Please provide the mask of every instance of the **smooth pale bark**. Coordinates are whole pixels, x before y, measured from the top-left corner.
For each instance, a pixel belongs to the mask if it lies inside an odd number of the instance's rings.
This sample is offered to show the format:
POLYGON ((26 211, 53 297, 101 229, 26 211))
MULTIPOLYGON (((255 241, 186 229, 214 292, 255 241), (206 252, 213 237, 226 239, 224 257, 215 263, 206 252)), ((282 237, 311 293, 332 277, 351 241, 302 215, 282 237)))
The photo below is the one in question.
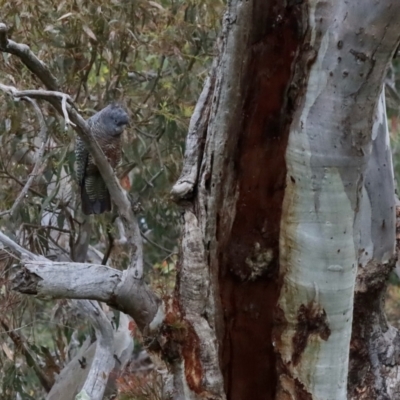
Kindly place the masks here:
POLYGON ((398 362, 400 358, 400 332, 388 324, 384 311, 384 300, 388 275, 392 271, 396 261, 393 255, 393 249, 395 242, 395 213, 394 182, 389 132, 386 117, 385 99, 383 94, 379 102, 372 136, 373 142, 372 153, 367 170, 363 190, 363 198, 361 203, 359 265, 356 282, 351 346, 350 351, 350 365, 348 385, 348 398, 353 400, 364 399, 376 399, 383 400, 400 398, 400 366, 398 362))
MULTIPOLYGON (((46 400, 74 400, 76 395, 80 392, 86 380, 91 369, 95 354, 97 344, 95 342, 91 344, 89 337, 80 348, 76 355, 68 363, 57 377, 55 383, 46 397, 46 400)), ((113 362, 113 368, 112 372, 109 376, 104 395, 106 398, 116 391, 116 381, 121 371, 122 371, 131 357, 133 349, 133 340, 129 326, 131 319, 123 314, 120 317, 118 329, 113 332, 113 344, 112 348, 113 362)), ((101 388, 101 385, 97 385, 96 389, 101 388)), ((103 374, 103 369, 99 374, 103 374)))
MULTIPOLYGON (((315 61, 311 67, 304 99, 295 114, 291 127, 286 155, 287 169, 286 187, 281 227, 280 258, 283 285, 279 301, 281 325, 276 346, 283 364, 279 384, 278 399, 289 393, 306 392, 312 399, 347 399, 347 381, 355 283, 360 250, 359 227, 361 223, 364 182, 370 157, 375 111, 388 64, 398 43, 400 25, 394 15, 400 16, 400 4, 382 1, 349 2, 346 6, 341 2, 327 2, 312 2, 309 15, 310 46, 315 52, 315 61)), ((385 243, 384 256, 388 260, 393 254, 393 243, 385 243)), ((392 219, 387 221, 387 228, 394 234, 393 214, 392 219)), ((393 191, 385 191, 393 205, 393 191)), ((372 186, 371 191, 380 189, 372 186)), ((373 241, 378 239, 375 232, 373 241)))
POLYGON ((83 311, 95 330, 96 336, 96 345, 95 354, 88 375, 82 388, 77 397, 87 398, 91 400, 102 400, 103 396, 110 373, 114 367, 115 361, 113 353, 113 330, 110 322, 97 302, 85 300, 79 300, 78 305, 80 310, 83 311))

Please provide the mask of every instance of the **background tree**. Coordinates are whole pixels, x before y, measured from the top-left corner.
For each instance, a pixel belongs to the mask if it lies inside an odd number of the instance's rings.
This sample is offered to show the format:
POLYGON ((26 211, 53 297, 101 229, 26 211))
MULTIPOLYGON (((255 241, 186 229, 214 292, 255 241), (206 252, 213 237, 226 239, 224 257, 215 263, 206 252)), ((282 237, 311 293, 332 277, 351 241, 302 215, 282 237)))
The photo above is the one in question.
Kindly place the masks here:
MULTIPOLYGON (((165 368, 163 397, 180 398, 279 399, 296 398, 395 398, 398 391, 396 342, 399 333, 386 325, 380 301, 386 278, 394 264, 394 188, 383 95, 382 91, 387 69, 400 40, 398 21, 400 6, 388 2, 287 2, 229 2, 216 59, 190 121, 182 173, 172 192, 185 211, 175 291, 171 297, 158 295, 142 281, 143 254, 139 230, 129 202, 91 137, 88 127, 65 95, 19 91, 3 85, 3 89, 14 97, 45 99, 53 105, 89 146, 117 206, 119 245, 127 244, 121 268, 129 267, 122 273, 94 264, 53 263, 27 251, 2 235, 2 241, 25 258, 14 282, 18 291, 56 297, 101 300, 133 317, 143 334, 148 351, 160 355, 165 368)), ((96 357, 105 365, 110 354, 109 328, 106 320, 96 303, 80 301, 80 306, 94 322, 97 338, 96 357)), ((30 54, 31 69, 49 91, 62 89, 30 54)), ((94 361, 83 389, 90 393, 89 381, 101 378, 94 361)), ((85 243, 78 238, 87 227, 86 220, 78 220, 82 229, 70 243, 70 249, 85 243)), ((12 54, 14 46, 3 35, 1 47, 12 54)), ((92 26, 81 27, 92 41, 98 36, 92 26)), ((125 168, 119 175, 125 188, 131 186, 125 168)), ((106 223, 95 232, 111 232, 106 223)), ((15 199, 7 214, 15 215, 15 199)), ((24 52, 14 51, 23 60, 24 52)), ((103 395, 91 392, 93 399, 103 395)), ((75 203, 70 189, 70 203, 75 203)))

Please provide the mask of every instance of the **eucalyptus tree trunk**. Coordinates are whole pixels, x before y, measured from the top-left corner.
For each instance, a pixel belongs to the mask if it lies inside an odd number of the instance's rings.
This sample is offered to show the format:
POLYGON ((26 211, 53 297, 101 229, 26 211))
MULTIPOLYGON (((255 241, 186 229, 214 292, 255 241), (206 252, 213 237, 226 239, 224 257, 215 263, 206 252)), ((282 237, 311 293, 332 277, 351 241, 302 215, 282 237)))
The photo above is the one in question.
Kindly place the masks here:
POLYGON ((176 296, 169 318, 178 313, 186 320, 186 337, 174 362, 176 398, 226 398, 231 400, 286 399, 353 399, 396 398, 399 377, 396 353, 389 338, 399 339, 399 334, 385 323, 380 302, 385 280, 393 264, 395 235, 395 218, 393 176, 382 90, 386 71, 400 40, 400 3, 389 0, 361 0, 247 1, 231 0, 228 6, 217 58, 194 113, 189 130, 183 172, 172 192, 185 209, 181 257, 176 296), (362 300, 367 295, 375 297, 369 303, 362 300), (356 307, 353 321, 353 308, 356 290, 356 307), (368 303, 374 308, 368 316, 368 303))

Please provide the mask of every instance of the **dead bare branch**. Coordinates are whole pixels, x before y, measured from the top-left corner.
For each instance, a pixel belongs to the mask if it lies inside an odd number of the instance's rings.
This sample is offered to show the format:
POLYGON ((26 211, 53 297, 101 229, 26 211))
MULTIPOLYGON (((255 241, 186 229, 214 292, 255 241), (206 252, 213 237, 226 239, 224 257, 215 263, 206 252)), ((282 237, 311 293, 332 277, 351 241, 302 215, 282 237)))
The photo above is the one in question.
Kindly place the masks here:
POLYGON ((76 398, 86 398, 85 395, 92 400, 102 400, 108 379, 115 363, 113 352, 113 330, 110 322, 97 302, 86 300, 82 300, 77 303, 79 310, 84 312, 86 316, 90 321, 95 330, 97 341, 95 356, 88 375, 85 381, 84 386, 76 398))
POLYGON ((181 175, 171 190, 172 197, 177 201, 191 196, 194 187, 197 181, 201 160, 201 152, 205 139, 207 126, 210 115, 212 98, 214 90, 216 75, 216 63, 214 62, 209 75, 205 83, 202 91, 191 118, 188 133, 186 140, 186 147, 183 166, 181 175))
POLYGON ((12 86, 5 85, 0 83, 0 89, 7 93, 15 98, 29 98, 42 99, 51 102, 52 97, 59 98, 61 99, 61 106, 66 125, 66 128, 69 124, 74 127, 75 125, 70 119, 68 115, 67 105, 67 101, 72 102, 70 96, 62 92, 45 90, 19 90, 12 86))
POLYGON ((22 293, 28 292, 36 294, 40 296, 71 299, 89 299, 102 301, 108 303, 112 301, 117 286, 120 282, 122 276, 121 272, 112 268, 102 265, 82 263, 64 262, 56 262, 31 260, 23 262, 24 268, 19 271, 13 280, 14 289, 22 293))

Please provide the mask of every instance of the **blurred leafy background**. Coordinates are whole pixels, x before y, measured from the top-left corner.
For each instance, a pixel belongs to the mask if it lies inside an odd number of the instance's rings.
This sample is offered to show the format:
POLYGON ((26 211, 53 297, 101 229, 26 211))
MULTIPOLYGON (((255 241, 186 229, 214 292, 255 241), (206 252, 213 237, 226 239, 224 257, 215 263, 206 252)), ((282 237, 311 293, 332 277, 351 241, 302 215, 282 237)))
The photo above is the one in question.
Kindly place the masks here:
MULTIPOLYGON (((35 54, 49 66, 63 90, 73 98, 80 112, 86 119, 114 100, 123 103, 130 114, 131 124, 124 137, 123 161, 118 171, 124 177, 122 183, 139 199, 142 209, 139 218, 143 234, 149 239, 145 241, 145 260, 150 284, 162 294, 170 292, 173 286, 180 213, 170 199, 169 192, 180 173, 188 123, 215 51, 215 41, 219 33, 224 4, 222 0, 107 0, 97 1, 73 0, 49 1, 0 0, 0 18, 10 29, 9 37, 16 42, 28 44, 35 54)), ((44 399, 45 391, 31 367, 30 356, 46 371, 59 371, 67 361, 67 352, 73 340, 80 342, 91 331, 64 306, 13 293, 6 282, 16 260, 0 248, 0 347, 0 399, 44 399)), ((50 134, 45 153, 43 169, 13 218, 3 214, 0 221, 0 229, 34 252, 56 260, 69 259, 71 245, 76 239, 82 221, 75 193, 77 189, 74 179, 74 133, 48 104, 40 102, 50 134)), ((32 170, 41 143, 38 139, 39 123, 31 105, 23 101, 17 102, 0 92, 0 213, 11 208, 32 170)), ((40 83, 15 57, 3 52, 0 56, 0 82, 21 89, 41 89, 40 83)), ((92 219, 91 251, 94 255, 107 252, 111 241, 119 237, 108 213, 92 219)), ((125 269, 126 257, 115 242, 109 261, 116 268, 125 269)), ((125 384, 121 390, 129 398, 139 398, 143 393, 136 394, 125 384)))

